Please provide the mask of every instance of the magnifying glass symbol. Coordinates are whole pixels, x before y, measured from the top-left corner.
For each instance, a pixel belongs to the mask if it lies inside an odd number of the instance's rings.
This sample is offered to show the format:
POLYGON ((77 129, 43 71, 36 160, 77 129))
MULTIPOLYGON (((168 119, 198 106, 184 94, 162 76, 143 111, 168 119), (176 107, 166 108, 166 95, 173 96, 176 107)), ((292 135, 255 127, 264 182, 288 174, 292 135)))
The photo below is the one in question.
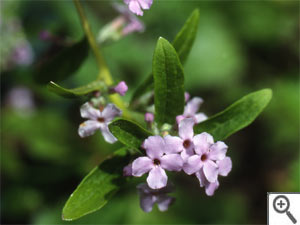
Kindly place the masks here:
POLYGON ((298 223, 297 222, 297 221, 293 215, 292 215, 289 210, 288 212, 290 205, 289 199, 286 196, 282 195, 278 195, 273 201, 273 206, 274 210, 278 213, 286 213, 287 215, 294 224, 298 223))

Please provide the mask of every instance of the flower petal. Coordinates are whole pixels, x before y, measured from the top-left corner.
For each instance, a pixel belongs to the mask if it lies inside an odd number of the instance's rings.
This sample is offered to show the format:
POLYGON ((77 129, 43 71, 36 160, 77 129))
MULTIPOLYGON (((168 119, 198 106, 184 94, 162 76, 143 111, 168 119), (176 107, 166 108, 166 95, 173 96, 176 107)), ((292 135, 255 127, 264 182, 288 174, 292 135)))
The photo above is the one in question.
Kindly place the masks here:
POLYGON ((150 194, 141 194, 140 197, 140 206, 144 212, 151 212, 154 204, 155 202, 155 198, 150 194))
POLYGON ((203 103, 203 99, 199 97, 195 97, 191 99, 186 105, 184 111, 184 116, 188 117, 190 116, 194 116, 199 109, 200 105, 203 103))
POLYGON ((176 200, 174 199, 176 198, 165 195, 160 195, 156 198, 158 199, 156 200, 159 210, 163 212, 169 209, 167 208, 176 200))
POLYGON ((129 7, 130 11, 131 11, 137 15, 141 16, 143 15, 143 11, 142 11, 139 3, 137 3, 139 2, 135 0, 131 0, 129 3, 129 7))
POLYGON ((180 153, 182 160, 183 158, 183 162, 186 162, 190 156, 191 157, 193 154, 194 156, 194 152, 193 148, 187 148, 189 149, 184 149, 181 153, 181 155, 180 153))
POLYGON ((223 142, 219 141, 215 143, 216 144, 211 145, 209 154, 209 158, 213 160, 223 160, 225 158, 228 146, 223 142))
POLYGON ((181 170, 183 165, 183 161, 179 154, 169 154, 162 156, 160 161, 161 165, 162 168, 167 170, 170 171, 179 171, 181 170))
POLYGON ((83 104, 80 109, 80 111, 81 117, 86 118, 93 120, 97 120, 100 116, 101 115, 100 110, 99 110, 95 108, 88 102, 84 104, 83 104))
POLYGON ((80 124, 78 131, 79 136, 83 138, 84 137, 86 137, 94 134, 96 131, 97 130, 101 127, 101 124, 99 122, 92 120, 88 120, 80 124))
POLYGON ((199 181, 200 185, 200 187, 203 187, 208 185, 209 183, 206 178, 203 171, 203 168, 201 169, 197 172, 195 174, 199 181))
POLYGON ((218 166, 212 161, 211 160, 207 160, 204 164, 203 167, 203 171, 205 176, 209 182, 215 182, 217 180, 218 174, 218 166))
POLYGON ((181 138, 173 136, 168 135, 164 137, 165 143, 164 153, 168 154, 171 153, 177 153, 182 151, 183 149, 183 142, 181 138))
POLYGON ((106 142, 111 143, 113 143, 117 141, 117 140, 110 131, 107 125, 108 124, 105 124, 101 123, 100 125, 100 129, 103 136, 106 142))
POLYGON ((230 171, 231 171, 232 167, 232 162, 230 158, 231 157, 225 157, 223 160, 219 161, 217 161, 217 164, 219 168, 219 174, 223 176, 227 176, 230 171))
POLYGON ((105 120, 105 122, 108 122, 112 120, 116 117, 121 115, 122 113, 122 111, 113 104, 108 104, 104 109, 101 114, 101 115, 105 120))
POLYGON ((185 116, 181 115, 177 115, 179 116, 176 116, 176 120, 177 124, 181 124, 180 123, 184 118, 185 120, 185 116))
POLYGON ((200 155, 209 151, 209 147, 214 143, 213 137, 209 134, 205 132, 204 132, 195 136, 194 135, 193 141, 195 148, 195 152, 200 155))
POLYGON ((179 124, 179 136, 184 140, 192 140, 192 139, 194 135, 193 127, 195 123, 194 119, 190 118, 188 118, 181 120, 181 122, 179 124))
POLYGON ((164 139, 160 136, 150 136, 144 141, 143 146, 146 150, 147 155, 151 158, 153 159, 158 158, 158 159, 162 156, 164 152, 165 144, 164 139))
POLYGON ((196 123, 199 123, 206 120, 208 117, 207 118, 206 114, 202 113, 199 113, 195 115, 196 123))
POLYGON ((184 172, 188 174, 189 175, 190 175, 198 171, 202 168, 203 164, 202 160, 201 162, 201 157, 197 155, 192 155, 194 156, 189 157, 186 162, 183 166, 183 168, 184 172))
POLYGON ((147 178, 147 182, 150 188, 155 189, 159 189, 165 187, 167 184, 168 177, 167 176, 164 169, 163 169, 159 166, 157 166, 151 169, 147 178))
POLYGON ((135 159, 132 164, 132 175, 138 177, 139 177, 148 172, 153 168, 153 163, 151 159, 147 157, 140 157, 136 159, 135 159))
POLYGON ((146 10, 150 8, 152 4, 153 1, 151 0, 138 0, 139 3, 142 8, 146 10))
POLYGON ((209 184, 205 186, 205 191, 208 196, 212 196, 217 188, 219 187, 219 182, 217 181, 213 183, 209 183, 209 184))

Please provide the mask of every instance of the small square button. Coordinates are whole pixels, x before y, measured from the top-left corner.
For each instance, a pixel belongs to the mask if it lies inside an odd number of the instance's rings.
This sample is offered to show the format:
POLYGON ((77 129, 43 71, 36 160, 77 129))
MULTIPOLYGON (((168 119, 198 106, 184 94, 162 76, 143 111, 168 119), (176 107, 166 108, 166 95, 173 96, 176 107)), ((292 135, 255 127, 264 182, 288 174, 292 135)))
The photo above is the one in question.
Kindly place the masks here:
POLYGON ((268 225, 289 225, 298 224, 300 225, 300 192, 269 192, 268 195, 268 225))

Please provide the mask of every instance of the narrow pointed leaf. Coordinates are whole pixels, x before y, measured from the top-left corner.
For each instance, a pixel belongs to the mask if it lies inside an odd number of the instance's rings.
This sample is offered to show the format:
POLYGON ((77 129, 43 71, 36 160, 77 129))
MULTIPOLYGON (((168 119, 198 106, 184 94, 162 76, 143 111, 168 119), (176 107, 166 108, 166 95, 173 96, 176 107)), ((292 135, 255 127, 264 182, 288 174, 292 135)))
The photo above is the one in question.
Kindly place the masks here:
MULTIPOLYGON (((182 64, 184 64, 190 52, 194 42, 197 32, 199 21, 199 10, 195 9, 186 21, 184 25, 181 29, 177 34, 172 44, 173 44, 174 47, 179 57, 182 64)), ((151 73, 139 86, 135 91, 132 96, 131 103, 132 104, 140 97, 144 94, 152 90, 153 88, 153 77, 151 73)))
POLYGON ((197 32, 199 21, 199 10, 195 9, 187 20, 184 25, 178 33, 172 43, 179 57, 182 64, 184 64, 190 52, 194 42, 197 32))
POLYGON ((154 88, 155 117, 156 122, 160 125, 165 123, 174 124, 176 116, 182 114, 184 107, 184 76, 183 69, 177 54, 174 48, 167 40, 163 38, 159 38, 156 47, 153 58, 153 66, 154 88))
POLYGON ((79 87, 71 89, 67 89, 62 87, 52 81, 48 83, 47 88, 52 92, 60 96, 67 98, 77 98, 95 91, 100 91, 105 89, 106 87, 103 81, 94 81, 86 85, 79 87))
POLYGON ((65 47, 56 55, 50 58, 45 60, 45 62, 40 65, 34 75, 36 82, 47 84, 51 80, 55 82, 64 80, 71 76, 82 64, 88 55, 88 46, 87 39, 83 38, 82 40, 70 46, 65 47))
POLYGON ((111 123, 109 124, 109 128, 112 134, 122 143, 128 147, 136 149, 140 148, 143 142, 147 137, 152 135, 152 133, 151 133, 135 123, 128 120, 122 119, 116 119, 111 123))
POLYGON ((119 189, 125 180, 123 176, 123 169, 130 161, 131 156, 128 153, 126 148, 122 148, 114 153, 112 156, 103 161, 100 165, 96 167, 84 178, 76 189, 71 195, 65 205, 63 209, 62 216, 63 220, 74 220, 79 218, 85 215, 93 212, 103 207, 109 200, 119 189))
POLYGON ((213 116, 207 120, 195 126, 194 129, 195 133, 198 134, 205 131, 209 133, 213 136, 215 140, 222 140, 228 137, 232 134, 238 131, 252 123, 255 119, 263 110, 268 104, 272 97, 272 89, 264 89, 249 94, 245 96, 231 105, 223 111, 213 116))

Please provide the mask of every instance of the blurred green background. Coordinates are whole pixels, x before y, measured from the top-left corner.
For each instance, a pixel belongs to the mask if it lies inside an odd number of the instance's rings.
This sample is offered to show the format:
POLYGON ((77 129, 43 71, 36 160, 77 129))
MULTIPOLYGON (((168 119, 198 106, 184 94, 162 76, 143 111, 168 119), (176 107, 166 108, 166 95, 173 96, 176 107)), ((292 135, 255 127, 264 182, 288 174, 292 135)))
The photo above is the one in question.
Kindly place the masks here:
MULTIPOLYGON (((155 0, 150 10, 141 18, 147 27, 144 33, 136 33, 126 37, 120 41, 103 47, 103 53, 116 80, 125 80, 129 86, 129 91, 124 98, 128 102, 134 89, 151 72, 152 56, 157 39, 160 35, 171 41, 193 9, 200 8, 200 21, 198 33, 194 46, 185 67, 186 87, 192 96, 201 96, 205 101, 200 110, 212 116, 247 93, 263 88, 273 88, 273 98, 270 104, 258 119, 250 126, 227 139, 228 155, 233 159, 233 168, 228 177, 219 179, 221 184, 213 197, 207 197, 196 179, 182 173, 172 178, 177 187, 174 195, 178 200, 167 212, 161 213, 156 208, 150 213, 146 214, 140 209, 138 196, 135 187, 137 182, 130 183, 119 192, 103 209, 73 222, 62 222, 61 211, 65 202, 84 176, 107 155, 120 146, 118 143, 111 146, 103 141, 100 132, 89 138, 81 139, 76 132, 81 121, 78 109, 84 100, 69 100, 60 98, 47 91, 44 85, 37 84, 33 78, 33 71, 42 60, 47 60, 47 56, 60 50, 62 44, 43 41, 38 36, 43 29, 49 31, 59 39, 65 41, 77 41, 84 35, 72 1, 2 1, 0 22, 1 70, 1 223, 21 224, 61 224, 65 223, 90 224, 184 224, 259 224, 266 223, 267 192, 276 191, 299 191, 299 3, 295 1, 161 1, 155 0)), ((84 1, 85 9, 95 34, 105 24, 111 21, 116 15, 108 1, 84 1)), ((61 83, 67 87, 75 87, 93 80, 97 75, 97 66, 92 53, 73 77, 61 83)))

